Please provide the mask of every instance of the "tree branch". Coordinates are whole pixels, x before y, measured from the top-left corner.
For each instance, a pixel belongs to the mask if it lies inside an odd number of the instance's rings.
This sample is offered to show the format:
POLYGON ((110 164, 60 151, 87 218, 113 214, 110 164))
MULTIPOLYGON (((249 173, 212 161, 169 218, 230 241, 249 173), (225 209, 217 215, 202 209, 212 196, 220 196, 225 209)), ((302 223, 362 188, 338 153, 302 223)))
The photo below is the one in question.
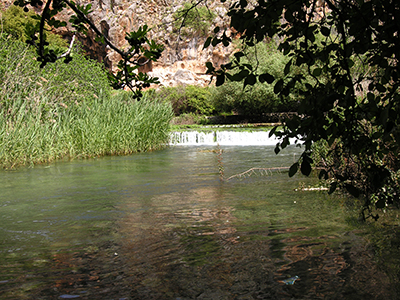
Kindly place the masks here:
POLYGON ((68 50, 64 53, 57 57, 57 59, 58 59, 68 56, 70 53, 74 44, 76 36, 76 34, 74 34, 70 43, 68 50))
POLYGON ((112 49, 122 56, 125 59, 129 58, 128 57, 128 53, 125 52, 121 50, 117 47, 103 34, 100 31, 88 17, 84 14, 72 3, 68 0, 63 0, 79 17, 85 20, 85 21, 94 32, 99 36, 103 38, 105 43, 112 49))

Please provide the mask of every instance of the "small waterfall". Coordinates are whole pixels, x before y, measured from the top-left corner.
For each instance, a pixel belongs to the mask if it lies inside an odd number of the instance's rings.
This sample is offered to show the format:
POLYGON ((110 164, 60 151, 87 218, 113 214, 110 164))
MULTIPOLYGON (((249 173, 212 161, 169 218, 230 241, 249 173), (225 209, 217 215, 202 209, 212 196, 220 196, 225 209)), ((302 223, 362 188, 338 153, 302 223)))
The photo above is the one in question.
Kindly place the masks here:
POLYGON ((278 141, 274 136, 269 137, 269 131, 215 131, 207 132, 189 131, 184 132, 174 132, 171 134, 170 145, 184 145, 182 146, 190 145, 233 145, 237 146, 242 145, 251 146, 264 145, 268 145, 275 146, 278 141))

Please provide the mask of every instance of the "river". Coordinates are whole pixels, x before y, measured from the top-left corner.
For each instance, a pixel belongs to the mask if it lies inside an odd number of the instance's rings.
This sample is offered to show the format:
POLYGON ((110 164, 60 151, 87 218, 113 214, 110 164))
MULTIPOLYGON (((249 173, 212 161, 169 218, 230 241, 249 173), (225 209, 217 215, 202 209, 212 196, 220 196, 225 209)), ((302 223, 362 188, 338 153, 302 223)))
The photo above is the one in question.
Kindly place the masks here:
POLYGON ((0 230, 1 236, 0 259, 0 299, 279 299, 394 299, 388 277, 376 266, 373 254, 358 230, 351 227, 347 221, 353 213, 346 205, 346 198, 329 196, 325 191, 303 191, 302 188, 316 185, 318 180, 299 175, 289 178, 286 170, 298 157, 302 150, 292 146, 275 156, 272 145, 244 146, 193 145, 189 146, 172 146, 164 150, 127 156, 60 162, 49 165, 0 172, 0 230), (253 167, 257 169, 242 176, 235 176, 253 167))

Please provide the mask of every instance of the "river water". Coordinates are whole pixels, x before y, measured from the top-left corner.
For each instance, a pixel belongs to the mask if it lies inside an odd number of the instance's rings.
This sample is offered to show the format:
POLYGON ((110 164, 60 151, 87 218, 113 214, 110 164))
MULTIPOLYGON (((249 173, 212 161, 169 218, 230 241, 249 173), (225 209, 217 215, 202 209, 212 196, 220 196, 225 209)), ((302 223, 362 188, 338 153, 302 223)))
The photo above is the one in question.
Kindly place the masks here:
POLYGON ((387 276, 375 265, 374 258, 358 231, 351 228, 346 221, 353 213, 346 208, 346 199, 332 197, 321 191, 302 191, 303 187, 317 184, 316 179, 303 177, 299 175, 289 178, 285 168, 291 165, 301 152, 297 147, 290 147, 278 155, 274 155, 273 146, 208 146, 173 146, 161 151, 124 156, 55 163, 51 165, 0 172, 0 299, 271 299, 394 299, 387 276), (220 180, 245 171, 253 167, 263 169, 227 180, 220 180))

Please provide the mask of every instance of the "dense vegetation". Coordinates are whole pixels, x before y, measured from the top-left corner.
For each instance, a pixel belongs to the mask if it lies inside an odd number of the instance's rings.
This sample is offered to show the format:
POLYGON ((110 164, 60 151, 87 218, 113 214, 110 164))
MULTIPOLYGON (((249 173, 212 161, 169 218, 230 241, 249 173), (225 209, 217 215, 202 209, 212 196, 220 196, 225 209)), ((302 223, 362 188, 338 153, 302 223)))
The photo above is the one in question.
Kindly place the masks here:
MULTIPOLYGON (((221 93, 223 99, 219 99, 208 109, 249 113, 254 111, 297 110, 298 115, 286 121, 283 129, 273 131, 282 140, 275 149, 277 153, 289 144, 289 139, 295 137, 305 148, 303 155, 290 169, 289 175, 293 176, 299 170, 306 175, 311 174, 313 145, 317 142, 327 143, 332 160, 325 160, 320 174, 321 178, 330 179, 330 193, 340 186, 356 197, 363 197, 365 202, 362 218, 378 216, 371 214, 371 207, 384 208, 389 205, 399 205, 396 177, 400 164, 396 154, 399 148, 399 72, 398 68, 399 30, 400 3, 390 0, 372 0, 278 1, 261 0, 250 2, 241 0, 233 3, 228 12, 235 37, 239 37, 240 51, 236 52, 231 62, 217 70, 211 63, 207 63, 208 72, 216 76, 216 86, 222 86, 227 81, 244 82, 244 89, 241 93, 227 85, 221 93), (263 46, 276 43, 278 51, 271 53, 263 46), (233 100, 225 95, 235 94, 233 100), (271 62, 277 64, 276 68, 271 67, 271 62), (276 59, 267 61, 274 54, 276 59), (274 72, 283 67, 283 72, 274 72)), ((35 46, 42 67, 59 59, 47 45, 44 26, 62 27, 66 23, 58 21, 54 17, 68 6, 75 13, 69 21, 77 31, 84 32, 90 27, 102 41, 121 55, 120 70, 114 78, 113 87, 139 87, 137 97, 141 95, 140 88, 157 81, 135 72, 141 64, 138 59, 141 55, 153 61, 160 57, 163 47, 147 39, 148 28, 144 26, 126 36, 129 46, 127 51, 120 50, 98 30, 90 20, 91 5, 81 6, 66 0, 49 0, 44 7, 40 25, 31 28, 28 41, 35 46)), ((197 7, 203 1, 199 1, 185 8, 180 29, 198 20, 209 22, 197 7)), ((214 30, 215 36, 208 38, 204 46, 229 46, 233 38, 219 27, 214 30)), ((34 6, 43 4, 41 0, 16 0, 17 4, 27 9, 28 3, 34 6)), ((199 110, 186 101, 185 108, 199 110)))
MULTIPOLYGON (((206 87, 194 86, 182 86, 161 88, 153 93, 153 97, 171 103, 176 116, 187 114, 208 116, 213 115, 229 115, 236 114, 250 116, 281 112, 293 112, 297 111, 301 95, 297 94, 292 94, 285 97, 280 97, 274 93, 274 83, 284 77, 284 68, 289 59, 277 49, 277 44, 273 41, 257 43, 256 49, 253 48, 247 49, 245 57, 243 57, 243 61, 255 68, 257 67, 265 72, 270 72, 275 78, 274 82, 269 83, 257 83, 252 86, 247 86, 243 89, 243 83, 235 81, 231 81, 217 87, 213 86, 206 87)), ((299 68, 294 68, 289 72, 294 76, 302 72, 299 68)), ((313 80, 309 77, 309 81, 313 80)))
POLYGON ((36 50, 37 60, 42 68, 49 64, 61 60, 67 63, 71 61, 72 57, 68 51, 60 54, 50 43, 48 32, 54 29, 67 26, 67 22, 57 19, 59 13, 68 8, 71 10, 67 13, 70 17, 69 24, 73 28, 72 33, 77 34, 87 34, 89 29, 97 35, 96 40, 106 45, 111 49, 118 53, 121 58, 118 64, 118 68, 117 72, 109 73, 110 82, 113 87, 118 89, 128 87, 133 93, 133 98, 140 98, 142 95, 142 89, 149 87, 151 83, 158 83, 157 79, 149 76, 145 73, 139 71, 139 68, 150 61, 156 61, 161 55, 164 49, 163 45, 157 43, 147 37, 151 29, 146 25, 141 26, 135 31, 126 34, 125 38, 129 46, 122 49, 113 43, 92 21, 89 15, 92 11, 92 2, 85 5, 66 0, 49 0, 44 3, 42 0, 17 0, 13 3, 17 6, 22 7, 24 12, 29 12, 32 7, 41 7, 41 14, 34 13, 36 19, 41 22, 30 22, 25 28, 26 42, 36 50))
POLYGON ((132 100, 131 93, 123 92, 116 93, 112 91, 105 71, 102 66, 76 51, 73 55, 74 59, 67 65, 60 61, 40 69, 34 51, 21 42, 10 37, 2 36, 0 40, 0 59, 2 63, 0 67, 0 166, 5 167, 47 162, 66 157, 71 158, 123 154, 160 148, 168 141, 169 124, 172 117, 172 111, 170 105, 143 99, 140 103, 132 100))
MULTIPOLYGON (((0 3, 1 17, 2 34, 3 33, 10 36, 17 40, 25 42, 29 39, 27 32, 29 32, 29 29, 38 26, 40 21, 35 17, 35 13, 31 12, 24 12, 22 8, 18 6, 11 5, 7 10, 3 10, 0 3)), ((57 35, 48 30, 44 32, 49 43, 49 48, 54 51, 58 54, 66 51, 67 47, 67 42, 57 35)))
MULTIPOLYGON (((215 108, 218 113, 223 113, 234 112, 238 114, 249 115, 254 115, 266 113, 296 111, 298 107, 300 95, 295 93, 284 97, 280 97, 274 93, 274 82, 269 83, 265 82, 258 82, 253 85, 243 87, 243 83, 236 81, 229 81, 222 85, 215 87, 213 95, 213 100, 215 108)), ((258 68, 262 72, 268 72, 275 78, 275 82, 284 78, 284 69, 289 59, 278 50, 275 41, 267 41, 256 44, 255 47, 246 49, 242 62, 254 68, 258 68)), ((294 76, 302 72, 297 68, 293 68, 290 73, 294 76)))
MULTIPOLYGON (((332 155, 331 163, 323 164, 320 178, 330 179, 330 192, 341 186, 355 197, 364 199, 364 207, 361 215, 362 219, 379 217, 371 213, 371 207, 382 208, 400 205, 398 184, 396 180, 400 165, 398 154, 399 146, 400 100, 399 91, 400 83, 398 50, 400 46, 400 2, 390 0, 357 0, 293 1, 289 0, 275 1, 260 0, 251 2, 241 0, 233 3, 228 12, 232 26, 239 34, 243 51, 236 52, 232 62, 217 70, 210 62, 207 71, 217 77, 217 85, 222 85, 226 80, 243 81, 245 86, 253 86, 257 83, 274 83, 274 93, 282 98, 295 94, 300 94, 298 116, 287 120, 282 130, 276 130, 275 134, 282 139, 275 149, 277 153, 288 145, 290 138, 298 138, 305 150, 299 161, 291 167, 289 174, 293 176, 299 170, 306 175, 311 173, 313 145, 317 142, 326 142, 332 155), (284 68, 284 78, 276 79, 270 71, 247 64, 243 59, 247 48, 269 39, 277 41, 278 47, 288 60, 284 68), (299 68, 308 74, 290 72, 294 68, 299 68)), ((220 28, 215 28, 216 36, 207 39, 205 46, 222 44, 227 47, 232 41, 220 28)))
POLYGON ((189 85, 185 86, 181 86, 173 87, 163 87, 156 91, 153 90, 152 97, 171 104, 175 115, 178 116, 184 114, 190 114, 203 115, 208 116, 213 114, 215 110, 212 100, 212 89, 207 87, 191 86, 189 85))
POLYGON ((191 3, 187 2, 179 9, 173 14, 174 20, 174 32, 185 37, 199 37, 206 36, 209 32, 210 28, 215 17, 215 13, 204 6, 195 6, 191 3))

